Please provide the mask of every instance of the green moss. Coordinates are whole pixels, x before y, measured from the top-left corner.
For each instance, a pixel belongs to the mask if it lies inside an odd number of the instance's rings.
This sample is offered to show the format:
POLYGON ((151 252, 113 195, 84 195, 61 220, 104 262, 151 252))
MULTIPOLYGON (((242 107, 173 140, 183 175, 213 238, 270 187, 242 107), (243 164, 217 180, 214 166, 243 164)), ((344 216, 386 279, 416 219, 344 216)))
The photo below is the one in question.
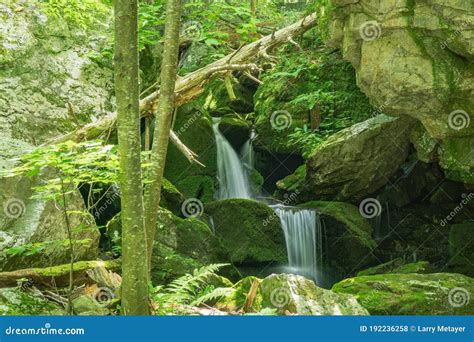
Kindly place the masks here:
POLYGON ((305 53, 293 52, 284 56, 274 69, 263 77, 264 84, 259 87, 254 97, 255 102, 256 128, 258 135, 256 142, 259 146, 271 151, 281 153, 287 153, 304 152, 306 139, 287 139, 290 134, 297 134, 297 129, 311 126, 310 110, 317 107, 320 117, 320 123, 318 129, 310 134, 314 134, 320 140, 342 129, 369 118, 374 111, 367 98, 356 85, 356 74, 350 63, 343 60, 339 52, 313 44, 306 49, 305 53), (288 120, 292 125, 272 125, 272 115, 279 112, 286 114, 279 117, 288 120), (289 121, 287 112, 292 117, 289 121))
POLYGON ((305 184, 306 174, 306 164, 299 166, 294 173, 278 181, 277 184, 278 189, 288 192, 296 191, 300 191, 304 188, 305 184))
POLYGON ((347 279, 334 285, 332 290, 338 293, 354 294, 361 305, 367 309, 371 315, 455 315, 472 314, 474 310, 474 305, 473 301, 467 301, 464 305, 457 307, 450 304, 450 291, 455 288, 464 288, 469 294, 474 292, 474 279, 463 275, 446 273, 422 274, 409 273, 411 274, 390 274, 366 276, 347 279))
MULTIPOLYGON (((474 263, 474 222, 467 222, 467 223, 452 225, 449 236, 450 255, 451 259, 449 260, 448 267, 450 271, 465 274, 470 276, 474 276, 474 267, 472 266, 474 263)), ((464 199, 465 202, 468 199, 464 199)))
MULTIPOLYGON (((234 312, 239 311, 243 309, 245 304, 253 282, 261 283, 261 279, 251 276, 242 279, 233 286, 234 291, 228 296, 220 300, 217 304, 217 308, 228 311, 234 312)), ((251 311, 256 312, 260 311, 262 308, 262 297, 261 290, 262 289, 258 288, 255 298, 253 301, 252 306, 248 308, 247 312, 251 311)))
POLYGON ((443 140, 438 151, 439 154, 440 164, 444 170, 447 177, 452 180, 470 184, 474 184, 474 160, 471 156, 474 148, 474 138, 470 137, 463 138, 448 138, 443 140))
MULTIPOLYGON (((70 268, 70 264, 59 265, 50 267, 42 268, 37 268, 31 269, 36 273, 43 276, 50 277, 54 277, 63 276, 69 273, 70 268)), ((98 261, 80 261, 74 263, 74 272, 96 268, 98 265, 98 261)), ((108 269, 119 269, 121 265, 119 261, 115 260, 108 260, 106 261, 102 261, 103 265, 108 269)))
POLYGON ((396 273, 430 273, 431 269, 431 265, 426 261, 421 261, 413 263, 404 264, 404 261, 400 258, 396 258, 386 263, 372 267, 368 269, 361 271, 357 273, 357 277, 373 275, 377 274, 396 273))
POLYGON ((0 315, 5 315, 14 316, 21 315, 19 316, 28 315, 66 315, 65 311, 56 303, 49 301, 44 298, 25 292, 18 288, 4 288, 0 290, 0 315))
POLYGON ((233 263, 251 265, 272 262, 286 262, 286 250, 284 237, 280 222, 273 210, 266 205, 262 203, 250 200, 240 199, 231 199, 220 201, 212 202, 205 205, 205 212, 212 218, 217 236, 221 238, 226 249, 230 255, 230 259, 233 263))
POLYGON ((181 219, 165 209, 161 209, 158 215, 158 222, 156 234, 156 240, 153 251, 152 271, 152 279, 154 283, 166 283, 173 279, 193 271, 196 268, 213 263, 226 262, 228 258, 220 241, 212 233, 210 228, 203 222, 195 218, 181 219))
POLYGON ((371 238, 372 228, 368 222, 360 213, 358 208, 349 203, 320 201, 312 201, 299 205, 299 207, 310 208, 315 208, 324 215, 330 216, 343 223, 357 236, 363 240, 366 245, 375 248, 375 241, 371 238))

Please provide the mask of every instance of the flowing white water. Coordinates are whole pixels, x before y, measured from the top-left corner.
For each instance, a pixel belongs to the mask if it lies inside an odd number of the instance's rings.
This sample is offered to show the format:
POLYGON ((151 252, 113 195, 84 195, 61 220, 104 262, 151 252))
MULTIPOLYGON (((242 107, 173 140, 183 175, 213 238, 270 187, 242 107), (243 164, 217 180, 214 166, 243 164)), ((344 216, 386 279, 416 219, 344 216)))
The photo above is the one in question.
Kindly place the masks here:
MULTIPOLYGON (((319 215, 313 210, 292 207, 281 205, 270 205, 280 219, 285 237, 288 257, 291 273, 299 274, 314 280, 318 284, 322 284, 323 240, 323 230, 319 215)), ((253 197, 249 180, 249 176, 253 169, 255 160, 252 141, 255 137, 254 131, 250 138, 243 146, 241 150, 241 159, 219 129, 220 118, 213 118, 213 126, 217 147, 217 158, 219 189, 217 195, 217 199, 240 198, 250 199, 253 197)))
POLYGON ((279 205, 271 206, 279 218, 280 218, 285 236, 289 265, 293 272, 312 279, 319 285, 322 281, 323 241, 323 235, 321 222, 318 214, 313 210, 289 207, 279 205))
POLYGON ((213 118, 213 128, 216 140, 217 150, 217 161, 219 188, 217 195, 217 199, 242 198, 248 199, 252 198, 251 189, 248 178, 248 174, 237 153, 220 131, 219 126, 220 118, 213 118))

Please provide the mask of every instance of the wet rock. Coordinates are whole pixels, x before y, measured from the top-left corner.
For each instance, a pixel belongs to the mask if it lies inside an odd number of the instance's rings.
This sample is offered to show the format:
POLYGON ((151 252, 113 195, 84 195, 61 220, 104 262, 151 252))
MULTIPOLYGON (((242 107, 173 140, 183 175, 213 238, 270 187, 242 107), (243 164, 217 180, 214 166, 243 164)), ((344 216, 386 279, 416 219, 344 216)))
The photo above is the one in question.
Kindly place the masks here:
POLYGON ((354 296, 336 293, 332 291, 317 287, 314 282, 301 276, 289 274, 272 274, 266 278, 261 282, 260 287, 262 294, 262 306, 277 309, 279 314, 314 315, 368 315, 368 313, 358 302, 354 296))
POLYGON ((410 273, 408 274, 387 274, 367 276, 346 279, 334 285, 332 289, 334 292, 354 295, 362 306, 368 310, 371 315, 464 315, 474 313, 474 303, 470 298, 474 290, 474 279, 464 275, 449 273, 442 273, 422 274, 410 273))

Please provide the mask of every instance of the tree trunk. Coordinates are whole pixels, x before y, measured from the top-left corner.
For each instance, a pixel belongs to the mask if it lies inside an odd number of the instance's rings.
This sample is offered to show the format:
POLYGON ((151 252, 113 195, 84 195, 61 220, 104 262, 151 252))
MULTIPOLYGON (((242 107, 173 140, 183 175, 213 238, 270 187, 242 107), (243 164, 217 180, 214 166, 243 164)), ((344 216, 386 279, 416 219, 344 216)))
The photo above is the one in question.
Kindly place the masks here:
POLYGON ((151 156, 150 165, 147 178, 150 182, 145 188, 145 224, 147 235, 147 254, 148 258, 147 265, 151 270, 151 258, 156 229, 157 217, 161 194, 161 189, 170 134, 171 125, 173 117, 175 101, 175 88, 179 50, 181 0, 167 0, 163 58, 161 67, 160 84, 160 92, 157 106, 155 132, 151 152, 151 156))
POLYGON ((150 313, 148 291, 148 271, 146 255, 143 251, 147 249, 144 221, 144 213, 142 192, 143 188, 141 168, 141 149, 139 99, 138 58, 138 29, 137 0, 115 0, 115 89, 117 105, 117 121, 120 161, 120 171, 119 180, 121 192, 122 251, 122 304, 125 315, 146 315, 150 313))

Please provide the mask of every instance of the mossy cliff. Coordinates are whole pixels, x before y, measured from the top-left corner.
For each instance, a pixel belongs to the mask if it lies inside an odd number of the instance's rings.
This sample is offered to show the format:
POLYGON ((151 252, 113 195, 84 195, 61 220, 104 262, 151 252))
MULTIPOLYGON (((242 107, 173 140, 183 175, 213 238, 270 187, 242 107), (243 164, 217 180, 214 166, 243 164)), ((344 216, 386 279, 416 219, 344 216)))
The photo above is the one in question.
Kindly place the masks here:
MULTIPOLYGON (((353 65, 357 74, 357 84, 379 111, 390 115, 403 116, 410 116, 420 121, 431 138, 441 140, 441 148, 435 153, 439 154, 440 164, 450 179, 472 184, 474 171, 472 150, 466 150, 466 146, 471 146, 474 139, 474 98, 472 94, 474 87, 474 70, 471 65, 474 60, 474 45, 472 37, 472 31, 474 27, 474 3, 470 1, 460 1, 452 0, 427 2, 410 0, 402 1, 382 0, 375 5, 365 6, 364 2, 354 1, 325 0, 319 4, 320 28, 327 44, 341 50, 343 57, 353 65)), ((427 158, 422 150, 419 158, 427 158)))

